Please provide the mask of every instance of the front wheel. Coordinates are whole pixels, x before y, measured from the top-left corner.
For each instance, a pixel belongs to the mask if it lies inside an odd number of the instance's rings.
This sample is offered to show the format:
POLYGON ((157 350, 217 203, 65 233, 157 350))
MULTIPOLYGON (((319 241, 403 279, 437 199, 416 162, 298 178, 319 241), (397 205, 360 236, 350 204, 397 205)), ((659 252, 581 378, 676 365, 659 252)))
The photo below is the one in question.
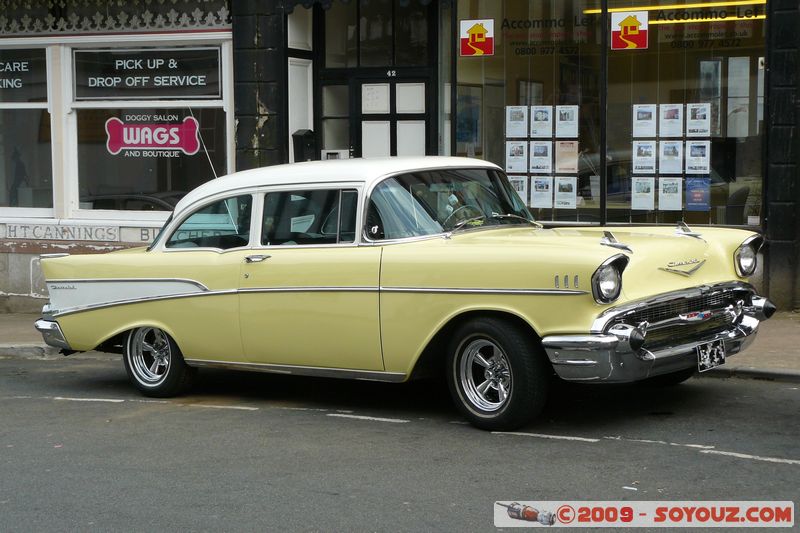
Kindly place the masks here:
POLYGON ((546 397, 548 382, 547 365, 542 352, 531 333, 504 321, 492 318, 473 319, 459 326, 454 333, 448 353, 448 385, 455 404, 471 424, 482 429, 503 431, 515 429, 534 419, 542 410, 546 397))
POLYGON ((131 331, 128 336, 123 355, 126 371, 130 380, 139 391, 148 396, 157 397, 168 397, 176 395, 188 388, 196 370, 186 365, 181 352, 174 340, 163 330, 153 327, 143 327, 131 331))

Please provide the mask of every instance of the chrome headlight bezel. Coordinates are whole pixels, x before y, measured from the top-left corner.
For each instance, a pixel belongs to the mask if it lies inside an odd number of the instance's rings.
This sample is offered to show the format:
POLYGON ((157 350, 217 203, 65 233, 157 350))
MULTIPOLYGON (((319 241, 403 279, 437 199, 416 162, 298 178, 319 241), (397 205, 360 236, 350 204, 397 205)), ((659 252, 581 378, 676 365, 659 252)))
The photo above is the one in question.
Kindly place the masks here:
POLYGON ((764 242, 762 235, 753 235, 747 239, 735 250, 733 259, 737 275, 744 278, 751 276, 755 273, 758 265, 758 253, 764 242), (744 261, 753 262, 748 266, 744 261))
POLYGON ((592 293, 594 298, 597 303, 604 304, 612 303, 618 299, 622 290, 622 274, 629 261, 629 257, 623 254, 617 254, 604 261, 594 272, 591 279, 592 293), (615 280, 611 290, 602 287, 602 284, 608 284, 609 279, 608 276, 615 280))

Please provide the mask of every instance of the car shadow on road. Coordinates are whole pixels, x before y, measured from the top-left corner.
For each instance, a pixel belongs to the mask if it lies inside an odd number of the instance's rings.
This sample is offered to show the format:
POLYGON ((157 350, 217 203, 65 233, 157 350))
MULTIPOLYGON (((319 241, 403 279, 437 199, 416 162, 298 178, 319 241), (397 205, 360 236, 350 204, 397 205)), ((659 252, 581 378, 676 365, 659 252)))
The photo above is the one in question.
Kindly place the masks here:
MULTIPOLYGON (((373 416, 392 416, 406 418, 461 419, 453 405, 444 378, 433 378, 398 384, 238 372, 234 371, 203 369, 187 397, 197 400, 213 397, 234 397, 254 405, 267 401, 274 406, 350 411, 373 416)), ((557 425, 592 430, 610 426, 618 427, 624 421, 661 420, 683 416, 693 416, 699 411, 708 410, 717 393, 702 385, 704 380, 694 378, 683 384, 670 387, 659 387, 643 384, 621 385, 588 385, 568 383, 554 379, 551 384, 549 398, 542 415, 530 427, 557 425)))

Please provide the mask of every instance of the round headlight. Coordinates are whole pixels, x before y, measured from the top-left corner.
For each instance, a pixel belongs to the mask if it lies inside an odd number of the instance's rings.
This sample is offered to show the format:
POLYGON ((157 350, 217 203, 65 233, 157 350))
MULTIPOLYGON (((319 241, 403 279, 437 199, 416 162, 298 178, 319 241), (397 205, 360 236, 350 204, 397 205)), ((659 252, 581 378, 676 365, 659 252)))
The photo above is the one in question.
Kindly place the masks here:
POLYGON ((593 277, 593 287, 595 294, 595 298, 598 302, 607 303, 617 299, 621 289, 621 279, 620 272, 614 264, 600 266, 593 277))
POLYGON ((736 250, 734 254, 734 262, 737 274, 741 277, 747 277, 752 275, 755 271, 757 267, 757 254, 763 243, 763 238, 756 234, 745 240, 736 250))
POLYGON ((736 264, 740 275, 745 276, 750 276, 755 272, 757 264, 757 254, 755 249, 748 244, 744 244, 737 249, 736 258, 736 264))

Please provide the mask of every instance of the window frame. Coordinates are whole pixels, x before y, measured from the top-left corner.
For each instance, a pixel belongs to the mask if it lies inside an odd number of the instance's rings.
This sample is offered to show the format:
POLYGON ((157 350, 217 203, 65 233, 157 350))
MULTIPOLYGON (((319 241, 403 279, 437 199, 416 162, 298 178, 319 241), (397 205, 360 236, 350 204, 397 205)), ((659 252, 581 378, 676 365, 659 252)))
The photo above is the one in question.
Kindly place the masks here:
POLYGON ((77 109, 94 108, 178 108, 182 107, 222 109, 225 116, 226 175, 235 172, 236 167, 232 32, 228 29, 204 32, 135 34, 104 34, 36 37, 11 37, 2 40, 2 49, 23 49, 42 48, 46 50, 48 102, 0 104, 0 108, 45 108, 50 112, 53 198, 53 208, 0 207, 0 223, 27 223, 34 219, 38 223, 57 223, 64 219, 77 223, 108 223, 112 225, 156 228, 163 225, 170 215, 170 211, 110 210, 81 209, 79 205, 79 191, 77 149, 77 109), (222 99, 200 101, 192 99, 170 100, 115 100, 76 101, 73 92, 73 50, 88 48, 163 48, 185 46, 220 46, 222 99))
POLYGON ((258 191, 260 210, 259 211, 257 247, 267 249, 298 249, 335 247, 333 248, 352 247, 360 245, 359 227, 361 227, 363 199, 363 185, 348 183, 319 183, 314 185, 305 184, 287 185, 258 191), (263 244, 263 226, 265 199, 268 194, 302 192, 310 192, 313 191, 338 191, 338 204, 341 208, 342 193, 346 191, 356 192, 355 210, 355 230, 353 240, 348 242, 339 242, 341 231, 341 212, 337 226, 337 243, 282 244, 263 244))

